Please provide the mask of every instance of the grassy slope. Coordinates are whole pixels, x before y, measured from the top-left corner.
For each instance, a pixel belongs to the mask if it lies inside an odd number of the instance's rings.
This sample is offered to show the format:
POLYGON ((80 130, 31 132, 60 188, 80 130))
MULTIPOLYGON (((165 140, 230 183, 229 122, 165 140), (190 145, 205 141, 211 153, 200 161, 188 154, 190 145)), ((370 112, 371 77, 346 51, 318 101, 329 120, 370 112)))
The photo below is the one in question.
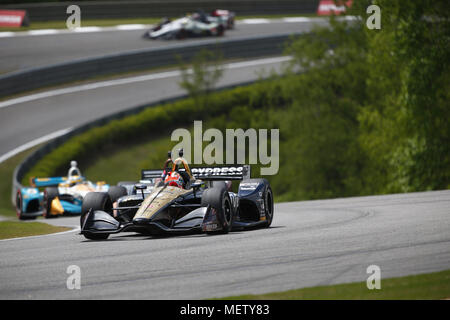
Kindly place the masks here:
POLYGON ((0 224, 0 239, 5 239, 12 238, 29 236, 40 235, 59 232, 70 230, 70 228, 64 227, 54 226, 39 222, 32 222, 10 221, 2 221, 0 224))
POLYGON ((307 288, 257 295, 245 295, 229 297, 224 299, 238 299, 251 300, 255 299, 282 300, 314 300, 318 299, 325 300, 333 300, 337 299, 344 300, 361 300, 382 299, 386 300, 393 299, 444 299, 450 297, 450 270, 445 271, 404 277, 385 279, 381 279, 381 290, 368 290, 365 282, 315 287, 307 288))
MULTIPOLYGON (((13 172, 17 165, 22 161, 30 154, 40 146, 36 146, 9 159, 0 164, 0 215, 9 218, 16 218, 16 213, 11 201, 11 193, 13 172)), ((52 226, 44 223, 36 222, 10 221, 0 221, 0 239, 12 238, 46 234, 70 230, 70 228, 52 226)))

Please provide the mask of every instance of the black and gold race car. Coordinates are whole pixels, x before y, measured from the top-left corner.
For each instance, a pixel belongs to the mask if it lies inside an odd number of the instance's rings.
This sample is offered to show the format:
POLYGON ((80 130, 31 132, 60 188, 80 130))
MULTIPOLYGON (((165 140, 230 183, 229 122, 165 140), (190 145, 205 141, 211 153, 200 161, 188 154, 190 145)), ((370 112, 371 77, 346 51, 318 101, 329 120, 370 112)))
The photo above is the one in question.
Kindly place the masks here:
POLYGON ((87 194, 83 201, 82 210, 80 221, 82 235, 91 240, 104 240, 111 234, 122 232, 136 232, 149 235, 201 233, 213 234, 258 227, 269 227, 272 223, 274 207, 273 195, 269 182, 265 179, 250 179, 250 165, 206 167, 196 167, 191 169, 180 150, 179 157, 173 162, 170 155, 162 170, 143 170, 141 183, 125 186, 128 194, 121 197, 113 203, 107 193, 95 192, 87 194), (231 191, 232 180, 241 180, 237 193, 231 191))

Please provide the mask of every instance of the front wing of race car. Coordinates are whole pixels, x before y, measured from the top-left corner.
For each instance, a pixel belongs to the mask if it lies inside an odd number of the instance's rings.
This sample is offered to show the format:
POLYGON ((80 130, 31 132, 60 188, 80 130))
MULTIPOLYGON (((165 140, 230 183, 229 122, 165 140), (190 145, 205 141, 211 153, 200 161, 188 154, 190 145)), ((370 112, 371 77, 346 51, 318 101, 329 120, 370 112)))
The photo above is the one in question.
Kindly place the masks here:
MULTIPOLYGON (((198 207, 182 218, 177 220, 169 227, 156 219, 149 219, 135 220, 124 223, 122 223, 116 219, 110 214, 106 212, 98 210, 90 210, 82 221, 80 234, 89 236, 92 235, 104 234, 106 235, 124 232, 136 232, 144 234, 153 235, 171 234, 176 235, 201 233, 202 232, 220 232, 222 229, 221 221, 209 205, 208 207, 198 207)), ((232 225, 231 231, 255 228, 265 225, 265 221, 243 221, 235 220, 232 225)))
POLYGON ((202 222, 208 208, 202 207, 194 210, 187 215, 180 219, 175 221, 170 228, 156 219, 148 220, 134 220, 126 223, 122 223, 117 220, 108 213, 100 210, 90 210, 85 218, 82 220, 80 233, 88 236, 98 234, 111 234, 123 232, 136 232, 146 234, 158 235, 165 234, 188 234, 201 232, 202 222))

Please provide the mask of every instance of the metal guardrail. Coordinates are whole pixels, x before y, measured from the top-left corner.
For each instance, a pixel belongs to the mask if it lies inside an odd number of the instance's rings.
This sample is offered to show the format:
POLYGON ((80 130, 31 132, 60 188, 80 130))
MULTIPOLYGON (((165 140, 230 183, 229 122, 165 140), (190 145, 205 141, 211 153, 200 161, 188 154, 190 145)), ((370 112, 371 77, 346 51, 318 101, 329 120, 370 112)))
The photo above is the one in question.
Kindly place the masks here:
POLYGON ((225 59, 248 58, 280 54, 283 50, 283 44, 290 38, 291 34, 281 34, 277 35, 244 37, 237 39, 208 39, 196 44, 189 44, 183 43, 170 45, 160 48, 141 49, 127 52, 77 60, 71 62, 36 68, 15 72, 0 76, 0 97, 3 97, 23 92, 60 84, 87 79, 88 78, 141 70, 179 64, 179 57, 185 61, 190 60, 201 50, 219 50, 225 59))
POLYGON ((0 5, 0 8, 9 9, 16 9, 27 10, 31 24, 35 21, 65 21, 68 16, 65 9, 70 5, 75 4, 81 7, 82 19, 113 19, 134 18, 157 17, 176 17, 191 12, 202 9, 206 12, 216 9, 226 9, 234 11, 239 15, 294 14, 314 13, 318 6, 319 0, 206 0, 133 0, 131 1, 85 1, 63 2, 33 3, 27 3, 0 5))

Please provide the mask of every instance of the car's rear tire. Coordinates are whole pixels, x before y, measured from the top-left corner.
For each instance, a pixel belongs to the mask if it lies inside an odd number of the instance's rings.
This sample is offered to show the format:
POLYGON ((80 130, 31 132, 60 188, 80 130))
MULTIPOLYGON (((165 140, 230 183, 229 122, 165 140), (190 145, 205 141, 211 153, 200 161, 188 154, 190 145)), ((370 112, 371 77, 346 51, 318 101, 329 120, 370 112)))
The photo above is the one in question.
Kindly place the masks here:
POLYGON ((211 181, 212 185, 212 188, 224 190, 228 191, 228 187, 225 181, 211 181))
POLYGON ((127 189, 125 187, 121 186, 110 186, 110 187, 107 193, 110 197, 112 203, 116 202, 120 197, 128 195, 127 189))
POLYGON ((225 31, 225 29, 223 25, 219 25, 217 28, 217 31, 216 36, 218 36, 219 37, 224 35, 225 31))
POLYGON ((216 214, 221 224, 222 229, 218 231, 206 232, 208 234, 215 234, 219 233, 226 234, 231 230, 234 218, 234 214, 230 198, 228 193, 225 189, 221 188, 214 188, 214 187, 205 190, 202 196, 201 205, 206 206, 211 205, 212 209, 216 210, 216 214))
POLYGON ((273 193, 271 188, 269 184, 266 188, 266 189, 264 197, 265 209, 266 223, 266 227, 270 227, 271 224, 273 220, 274 207, 273 194, 273 193))
POLYGON ((53 215, 50 213, 51 209, 51 204, 54 199, 59 196, 58 188, 56 187, 48 187, 44 189, 43 209, 44 207, 43 217, 47 219, 56 217, 59 215, 53 215))

